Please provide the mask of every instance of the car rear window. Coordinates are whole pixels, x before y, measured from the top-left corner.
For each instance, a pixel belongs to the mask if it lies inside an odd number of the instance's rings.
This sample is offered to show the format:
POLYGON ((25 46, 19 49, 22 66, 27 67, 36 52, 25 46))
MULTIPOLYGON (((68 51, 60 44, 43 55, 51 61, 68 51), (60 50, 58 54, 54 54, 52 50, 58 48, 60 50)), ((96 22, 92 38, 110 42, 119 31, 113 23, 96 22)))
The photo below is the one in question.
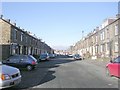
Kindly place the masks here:
POLYGON ((47 56, 47 54, 42 54, 39 56, 47 56))
POLYGON ((36 61, 37 62, 36 58, 32 57, 34 56, 29 55, 28 57, 31 59, 36 61))

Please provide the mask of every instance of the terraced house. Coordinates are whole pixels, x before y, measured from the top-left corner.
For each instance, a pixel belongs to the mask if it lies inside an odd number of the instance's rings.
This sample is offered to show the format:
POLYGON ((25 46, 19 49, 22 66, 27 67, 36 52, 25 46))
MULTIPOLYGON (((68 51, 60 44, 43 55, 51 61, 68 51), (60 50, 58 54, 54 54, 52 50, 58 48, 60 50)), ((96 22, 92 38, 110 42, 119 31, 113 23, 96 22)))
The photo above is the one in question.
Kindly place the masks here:
POLYGON ((120 18, 118 13, 115 18, 111 18, 105 19, 101 26, 99 27, 97 27, 90 33, 85 37, 84 37, 73 46, 71 46, 69 50, 71 54, 73 54, 77 53, 83 56, 87 57, 91 57, 93 59, 101 58, 102 57, 106 57, 104 58, 108 57, 113 58, 117 57, 120 53, 119 50, 120 52, 119 47, 120 47, 119 44, 120 38, 119 40, 120 34, 119 26, 120 18))
POLYGON ((53 51, 53 49, 44 42, 43 42, 30 32, 23 30, 25 29, 21 29, 21 28, 16 26, 16 23, 11 23, 10 19, 5 20, 5 18, 4 20, 2 15, 0 19, 0 24, 1 28, 0 29, 0 50, 1 48, 0 52, 1 50, 0 57, 1 59, 5 59, 9 57, 10 55, 19 54, 24 54, 39 55, 41 53, 52 53, 53 51))

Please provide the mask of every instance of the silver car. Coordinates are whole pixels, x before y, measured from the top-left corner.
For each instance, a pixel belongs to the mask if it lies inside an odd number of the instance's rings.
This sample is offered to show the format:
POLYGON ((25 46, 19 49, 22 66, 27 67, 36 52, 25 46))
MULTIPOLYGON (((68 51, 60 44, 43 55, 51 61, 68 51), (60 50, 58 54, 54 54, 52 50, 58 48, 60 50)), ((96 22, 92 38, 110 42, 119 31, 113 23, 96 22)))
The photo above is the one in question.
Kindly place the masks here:
POLYGON ((78 55, 80 54, 75 54, 74 57, 75 60, 82 60, 82 56, 78 55))
POLYGON ((19 69, 9 66, 5 65, 0 62, 0 89, 11 87, 16 85, 20 83, 21 81, 21 75, 19 69))

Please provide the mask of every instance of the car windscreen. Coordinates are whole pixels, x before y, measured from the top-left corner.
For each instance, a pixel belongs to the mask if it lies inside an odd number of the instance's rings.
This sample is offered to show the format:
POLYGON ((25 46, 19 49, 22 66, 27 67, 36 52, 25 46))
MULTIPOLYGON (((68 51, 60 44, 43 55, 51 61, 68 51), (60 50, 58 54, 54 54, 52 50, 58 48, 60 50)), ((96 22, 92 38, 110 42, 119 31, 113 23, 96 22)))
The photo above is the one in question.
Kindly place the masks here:
POLYGON ((116 63, 120 63, 120 57, 118 57, 113 61, 116 63))
POLYGON ((6 60, 9 62, 14 63, 18 63, 20 58, 19 59, 19 55, 14 55, 10 57, 6 60))
POLYGON ((74 56, 78 57, 81 55, 77 54, 74 56))
POLYGON ((47 54, 42 54, 39 56, 47 56, 47 54))

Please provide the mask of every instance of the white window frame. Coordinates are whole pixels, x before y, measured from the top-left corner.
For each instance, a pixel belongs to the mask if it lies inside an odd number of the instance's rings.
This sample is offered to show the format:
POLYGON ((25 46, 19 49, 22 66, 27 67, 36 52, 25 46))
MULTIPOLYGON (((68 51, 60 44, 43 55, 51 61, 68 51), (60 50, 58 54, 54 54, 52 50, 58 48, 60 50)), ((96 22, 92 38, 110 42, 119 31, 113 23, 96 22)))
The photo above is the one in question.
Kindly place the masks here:
POLYGON ((21 32, 21 41, 23 41, 23 32, 21 32))
POLYGON ((98 41, 98 36, 96 34, 96 44, 98 41))
POLYGON ((115 35, 118 35, 118 24, 116 24, 115 27, 115 35))
POLYGON ((13 33, 14 35, 13 36, 14 40, 17 40, 17 29, 14 29, 13 33))
POLYGON ((100 46, 100 51, 103 52, 103 45, 100 46))
POLYGON ((118 42, 115 42, 114 47, 114 51, 117 52, 118 52, 118 48, 119 50, 118 46, 118 42))
POLYGON ((102 32, 100 35, 101 40, 103 40, 102 36, 102 32))
POLYGON ((106 39, 105 38, 105 32, 103 30, 102 35, 102 40, 106 39))

